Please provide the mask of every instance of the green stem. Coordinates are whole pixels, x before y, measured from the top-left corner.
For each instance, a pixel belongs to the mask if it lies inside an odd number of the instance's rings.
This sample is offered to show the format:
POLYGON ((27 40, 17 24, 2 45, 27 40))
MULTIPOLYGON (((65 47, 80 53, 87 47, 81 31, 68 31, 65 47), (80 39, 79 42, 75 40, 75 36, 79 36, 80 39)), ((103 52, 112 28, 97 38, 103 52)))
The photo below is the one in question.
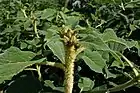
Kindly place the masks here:
POLYGON ((41 81, 42 80, 42 76, 40 70, 41 66, 40 65, 36 65, 36 69, 38 73, 39 77, 37 78, 41 81))
POLYGON ((25 18, 28 18, 26 14, 25 9, 21 9, 21 10, 23 13, 25 18))
POLYGON ((38 38, 40 38, 37 31, 37 20, 34 14, 32 13, 34 12, 31 12, 31 16, 33 27, 34 30, 37 37, 38 38))
POLYGON ((76 57, 76 53, 74 45, 73 46, 67 47, 66 50, 66 55, 65 59, 66 57, 65 61, 66 59, 65 68, 65 79, 64 83, 65 89, 65 93, 72 93, 73 88, 73 84, 74 76, 73 77, 74 71, 74 62, 76 57))
POLYGON ((97 93, 95 92, 104 93, 108 92, 106 93, 111 92, 115 92, 123 90, 137 84, 139 79, 140 79, 140 75, 138 75, 138 76, 134 78, 131 80, 130 80, 127 82, 123 84, 118 85, 112 88, 107 89, 95 90, 90 91, 86 92, 83 93, 97 93))
POLYGON ((139 73, 131 62, 131 61, 128 60, 125 56, 120 53, 119 53, 122 57, 129 65, 132 69, 135 74, 136 77, 137 75, 138 77, 139 73))
POLYGON ((65 3, 63 11, 64 13, 66 8, 67 8, 69 0, 65 0, 65 3))
POLYGON ((122 90, 123 90, 130 87, 135 85, 136 83, 137 85, 138 78, 139 80, 138 75, 137 77, 123 84, 117 86, 113 88, 108 89, 108 91, 112 92, 116 92, 122 90))
POLYGON ((33 26, 35 33, 38 39, 39 38, 40 38, 37 31, 37 27, 36 20, 32 20, 35 22, 33 22, 33 26))
POLYGON ((43 62, 39 63, 36 64, 38 64, 50 66, 62 69, 64 71, 65 69, 64 65, 62 63, 50 62, 43 62))

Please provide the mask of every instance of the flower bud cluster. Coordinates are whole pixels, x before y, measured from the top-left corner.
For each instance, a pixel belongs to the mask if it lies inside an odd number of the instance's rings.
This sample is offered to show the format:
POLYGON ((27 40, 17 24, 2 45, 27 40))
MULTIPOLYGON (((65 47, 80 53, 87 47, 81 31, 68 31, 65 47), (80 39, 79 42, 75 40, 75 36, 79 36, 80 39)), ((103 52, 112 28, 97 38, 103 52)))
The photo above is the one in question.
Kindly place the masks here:
POLYGON ((77 38, 76 35, 77 37, 76 31, 73 30, 69 28, 66 28, 62 30, 61 35, 60 35, 65 45, 71 46, 75 45, 73 46, 77 46, 78 42, 77 38))

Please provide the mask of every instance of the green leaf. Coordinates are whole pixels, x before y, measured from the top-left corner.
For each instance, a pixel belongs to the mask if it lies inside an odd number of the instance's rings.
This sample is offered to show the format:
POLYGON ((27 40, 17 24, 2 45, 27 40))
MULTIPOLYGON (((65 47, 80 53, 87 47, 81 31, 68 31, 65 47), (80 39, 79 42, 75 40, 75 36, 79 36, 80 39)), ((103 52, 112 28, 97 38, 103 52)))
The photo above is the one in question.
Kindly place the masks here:
POLYGON ((37 38, 32 39, 34 40, 26 40, 27 43, 31 45, 37 46, 37 44, 41 41, 37 38))
POLYGON ((114 2, 117 3, 121 3, 121 0, 94 0, 96 3, 101 4, 114 3, 114 2))
POLYGON ((26 48, 28 46, 27 43, 23 42, 21 42, 20 47, 22 49, 26 48))
POLYGON ((5 80, 10 80, 13 76, 18 74, 19 73, 25 69, 23 68, 25 68, 32 65, 32 64, 39 63, 44 61, 44 58, 42 58, 42 59, 34 61, 22 62, 9 63, 1 65, 0 66, 0 83, 1 83, 5 80))
POLYGON ((129 48, 133 44, 134 46, 134 43, 127 45, 128 44, 124 42, 127 42, 118 38, 117 37, 113 31, 112 29, 106 29, 105 33, 101 34, 96 32, 92 34, 92 33, 89 35, 88 35, 81 40, 85 40, 81 42, 83 43, 82 44, 89 49, 94 50, 108 52, 114 57, 117 61, 118 62, 122 64, 122 66, 124 65, 119 55, 116 54, 116 50, 118 53, 118 50, 122 51, 123 50, 126 48, 129 48))
POLYGON ((98 73, 103 73, 102 70, 106 65, 105 61, 102 57, 97 51, 93 51, 93 52, 89 50, 86 50, 84 54, 86 55, 82 56, 82 58, 85 62, 90 68, 92 70, 98 73))
POLYGON ((11 27, 7 28, 6 27, 4 31, 5 33, 9 32, 13 32, 15 30, 11 27))
POLYGON ((32 22, 33 21, 29 19, 28 18, 24 24, 24 29, 26 29, 26 30, 31 26, 32 22))
POLYGON ((57 10, 48 8, 46 9, 42 12, 41 19, 48 19, 46 20, 51 21, 54 17, 55 13, 56 15, 56 11, 57 10))
POLYGON ((45 80, 45 86, 49 86, 50 88, 55 89, 55 87, 53 83, 53 81, 47 80, 45 80))
POLYGON ((102 85, 97 87, 96 87, 90 91, 84 93, 106 93, 107 91, 107 86, 106 85, 102 85))
POLYGON ((77 24, 78 26, 79 20, 80 18, 77 16, 68 16, 66 20, 66 23, 65 24, 72 27, 76 27, 77 24))
POLYGON ((106 76, 107 80, 109 78, 116 78, 116 75, 110 72, 106 66, 105 68, 106 76))
POLYGON ((110 65, 113 67, 122 68, 122 64, 118 63, 120 62, 115 61, 110 65))
POLYGON ((114 31, 115 30, 108 28, 110 29, 106 29, 104 33, 102 35, 102 37, 101 37, 104 42, 107 43, 109 48, 114 51, 123 51, 127 48, 130 48, 136 45, 136 42, 134 41, 126 41, 125 39, 119 38, 117 37, 114 31))
POLYGON ((107 62, 109 62, 109 52, 107 51, 97 51, 101 54, 99 55, 103 55, 102 56, 107 62))
POLYGON ((52 88, 54 90, 61 91, 59 92, 64 92, 64 87, 56 87, 53 83, 53 81, 47 80, 45 80, 45 86, 52 88))
POLYGON ((86 46, 85 47, 91 48, 89 47, 91 47, 97 50, 101 50, 105 51, 110 50, 108 46, 107 47, 107 43, 106 45, 100 37, 96 37, 92 35, 88 35, 84 40, 83 42, 82 40, 82 44, 86 46))
POLYGON ((105 42, 111 39, 115 40, 119 39, 118 38, 115 33, 113 29, 109 28, 107 29, 106 29, 102 35, 102 38, 104 41, 105 42))
POLYGON ((45 39, 48 40, 49 40, 54 36, 58 34, 58 29, 60 29, 56 26, 52 25, 51 27, 47 29, 45 39))
POLYGON ((81 79, 79 81, 78 86, 81 90, 82 91, 87 91, 92 89, 94 85, 94 81, 93 81, 90 79, 85 77, 81 77, 81 79))
POLYGON ((110 54, 116 59, 116 63, 117 61, 119 65, 120 64, 121 67, 124 68, 124 64, 123 61, 122 61, 120 56, 114 51, 110 50, 110 54))
POLYGON ((17 18, 25 18, 23 12, 19 11, 17 11, 17 18))
POLYGON ((4 51, 4 53, 0 54, 0 65, 2 65, 8 63, 22 62, 29 61, 34 57, 35 57, 35 53, 34 53, 30 51, 22 51, 19 49, 15 47, 10 47, 10 48, 4 51))
POLYGON ((15 75, 20 72, 26 67, 31 65, 39 61, 30 61, 34 56, 35 58, 35 54, 33 52, 27 51, 22 51, 19 49, 15 47, 10 47, 9 49, 5 50, 5 52, 1 54, 0 55, 0 83, 4 82, 3 81, 8 79, 8 80, 10 79, 15 75))
POLYGON ((108 45, 111 50, 116 51, 121 51, 125 50, 126 46, 126 44, 122 42, 118 41, 110 40, 109 42, 108 40, 108 45))
POLYGON ((135 25, 130 24, 129 27, 131 31, 135 31, 136 29, 135 25))
POLYGON ((50 40, 47 44, 50 49, 51 49, 54 54, 55 55, 59 58, 62 63, 65 63, 65 51, 64 47, 63 42, 59 41, 61 40, 51 39, 53 40, 50 40))
POLYGON ((1 83, 5 80, 9 80, 15 75, 22 71, 25 67, 29 66, 35 63, 36 62, 18 62, 14 63, 9 63, 1 65, 0 66, 0 83, 1 83))

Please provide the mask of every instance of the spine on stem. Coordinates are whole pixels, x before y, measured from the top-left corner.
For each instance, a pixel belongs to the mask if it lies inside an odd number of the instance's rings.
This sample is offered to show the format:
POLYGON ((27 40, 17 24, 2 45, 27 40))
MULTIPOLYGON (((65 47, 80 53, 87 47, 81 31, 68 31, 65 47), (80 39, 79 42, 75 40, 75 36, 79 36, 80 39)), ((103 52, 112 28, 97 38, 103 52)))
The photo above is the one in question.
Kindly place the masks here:
POLYGON ((76 57, 79 53, 83 51, 84 48, 80 46, 76 35, 76 32, 72 30, 69 28, 63 28, 65 29, 61 32, 60 33, 60 37, 62 38, 65 48, 65 65, 64 63, 65 67, 64 71, 65 75, 64 85, 65 89, 65 93, 72 93, 74 81, 74 64, 76 57))
POLYGON ((65 87, 65 93, 72 93, 73 87, 73 85, 74 81, 73 83, 74 79, 74 75, 73 77, 74 71, 74 62, 76 57, 75 53, 76 55, 75 51, 74 46, 70 46, 72 47, 67 47, 67 48, 66 52, 67 50, 66 57, 65 71, 65 79, 64 83, 65 87))

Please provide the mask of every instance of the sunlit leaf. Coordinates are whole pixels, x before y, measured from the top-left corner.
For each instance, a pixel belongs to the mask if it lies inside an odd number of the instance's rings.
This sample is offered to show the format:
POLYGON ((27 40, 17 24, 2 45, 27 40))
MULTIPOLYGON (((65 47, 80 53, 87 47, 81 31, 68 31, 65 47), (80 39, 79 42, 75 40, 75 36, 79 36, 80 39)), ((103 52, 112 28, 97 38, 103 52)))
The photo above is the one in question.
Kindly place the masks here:
POLYGON ((55 55, 59 58, 62 63, 65 63, 65 51, 64 47, 63 42, 59 41, 61 40, 57 40, 53 39, 55 40, 50 40, 47 44, 50 49, 51 49, 54 54, 55 55))
POLYGON ((74 27, 77 25, 78 25, 79 21, 80 18, 77 16, 69 16, 69 18, 68 16, 65 24, 69 26, 74 27))
POLYGON ((42 12, 41 19, 48 19, 46 20, 51 21, 54 17, 55 13, 56 15, 56 10, 54 9, 47 8, 49 9, 46 9, 42 12))
POLYGON ((22 51, 19 49, 15 47, 12 47, 6 50, 5 51, 4 53, 0 54, 0 82, 1 84, 4 80, 8 80, 12 78, 12 77, 20 72, 26 67, 38 62, 42 62, 42 60, 36 61, 30 61, 34 56, 35 58, 35 54, 33 52, 27 51, 22 51))
POLYGON ((0 65, 2 65, 6 63, 12 63, 19 62, 23 62, 30 61, 34 56, 35 58, 35 53, 34 53, 30 51, 22 51, 19 49, 15 47, 10 47, 9 49, 5 50, 5 52, 1 54, 0 55, 0 65))
POLYGON ((93 51, 93 52, 89 50, 86 50, 84 56, 82 58, 85 62, 90 68, 92 70, 99 73, 103 73, 102 70, 106 65, 105 61, 102 57, 97 51, 93 51))
POLYGON ((93 81, 90 79, 85 77, 81 77, 81 79, 79 81, 78 86, 81 90, 82 91, 87 91, 92 89, 94 85, 94 81, 93 81))

